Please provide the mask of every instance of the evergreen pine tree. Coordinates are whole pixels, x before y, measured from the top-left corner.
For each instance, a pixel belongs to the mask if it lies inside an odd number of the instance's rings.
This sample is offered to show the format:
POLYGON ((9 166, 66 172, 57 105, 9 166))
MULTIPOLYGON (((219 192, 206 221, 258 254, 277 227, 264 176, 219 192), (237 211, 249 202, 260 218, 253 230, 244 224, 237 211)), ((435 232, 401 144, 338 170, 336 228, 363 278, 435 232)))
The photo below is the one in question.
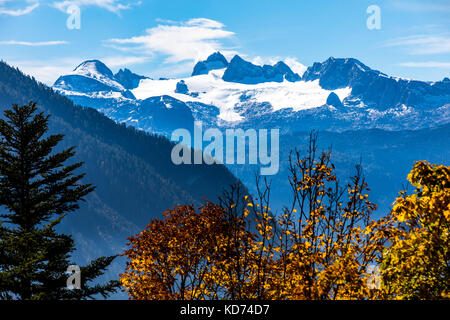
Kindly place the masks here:
POLYGON ((66 283, 69 276, 67 270, 70 265, 71 254, 74 250, 74 242, 70 235, 58 233, 55 228, 65 216, 79 208, 78 202, 84 200, 85 196, 94 190, 93 185, 80 183, 84 175, 76 173, 83 163, 67 165, 63 164, 75 154, 73 147, 57 153, 53 150, 63 138, 62 134, 48 135, 48 116, 37 112, 36 103, 31 102, 24 106, 13 105, 13 109, 5 111, 5 119, 0 119, 0 299, 87 299, 99 294, 105 297, 116 291, 119 283, 111 280, 105 284, 88 285, 103 273, 116 256, 96 258, 87 267, 81 267, 81 289, 68 289, 66 283))

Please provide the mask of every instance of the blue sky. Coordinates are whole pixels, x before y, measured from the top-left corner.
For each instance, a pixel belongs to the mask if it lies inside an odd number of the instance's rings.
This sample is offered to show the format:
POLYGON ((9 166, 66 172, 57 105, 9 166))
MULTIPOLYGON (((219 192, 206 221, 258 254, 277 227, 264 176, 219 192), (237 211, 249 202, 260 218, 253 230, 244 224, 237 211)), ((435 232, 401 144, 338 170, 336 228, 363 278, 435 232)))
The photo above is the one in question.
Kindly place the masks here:
POLYGON ((439 80, 450 75, 450 0, 423 1, 417 0, 314 0, 271 1, 259 0, 185 1, 167 0, 0 0, 0 58, 34 76, 47 84, 52 84, 59 75, 69 72, 81 62, 87 59, 101 59, 114 71, 126 66, 137 73, 153 77, 175 77, 189 74, 195 62, 218 49, 230 57, 236 53, 256 63, 271 63, 282 59, 299 72, 316 61, 322 61, 330 57, 354 57, 373 68, 394 76, 423 80, 439 80), (370 4, 380 7, 381 28, 369 30, 366 20, 372 15, 366 12, 370 4), (67 28, 68 12, 75 7, 80 9, 80 29, 67 28))

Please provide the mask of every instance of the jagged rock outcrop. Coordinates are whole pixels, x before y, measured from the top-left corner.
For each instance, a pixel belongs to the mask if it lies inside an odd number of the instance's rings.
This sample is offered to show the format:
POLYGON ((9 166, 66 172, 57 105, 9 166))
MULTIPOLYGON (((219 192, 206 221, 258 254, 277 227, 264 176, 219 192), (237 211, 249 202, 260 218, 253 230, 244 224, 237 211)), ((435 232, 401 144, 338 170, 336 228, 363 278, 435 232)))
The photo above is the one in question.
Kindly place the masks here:
POLYGON ((201 61, 198 62, 194 67, 192 74, 192 76, 207 74, 212 70, 221 69, 225 68, 228 66, 228 62, 224 56, 219 52, 215 52, 208 57, 207 60, 201 61))
POLYGON ((298 74, 294 73, 284 62, 279 62, 272 66, 269 65, 259 66, 246 61, 236 54, 229 64, 223 75, 222 79, 225 81, 249 84, 254 84, 266 82, 281 82, 285 80, 293 82, 298 81, 302 78, 298 74))

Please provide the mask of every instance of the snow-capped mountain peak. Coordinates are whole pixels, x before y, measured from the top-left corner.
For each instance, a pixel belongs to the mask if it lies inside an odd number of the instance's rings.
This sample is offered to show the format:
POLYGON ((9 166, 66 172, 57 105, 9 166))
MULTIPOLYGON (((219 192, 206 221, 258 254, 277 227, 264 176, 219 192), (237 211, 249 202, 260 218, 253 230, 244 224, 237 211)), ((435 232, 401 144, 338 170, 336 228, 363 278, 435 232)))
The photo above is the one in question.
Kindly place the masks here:
POLYGON ((74 69, 73 73, 75 74, 84 75, 88 77, 95 78, 100 78, 104 77, 113 78, 114 76, 111 70, 102 62, 98 60, 88 60, 83 62, 74 69))
POLYGON ((98 60, 87 60, 78 65, 71 73, 62 76, 57 79, 53 87, 61 93, 68 95, 94 95, 98 97, 103 97, 114 98, 118 97, 127 98, 135 98, 125 86, 121 84, 123 77, 116 77, 110 69, 102 62, 98 60))
POLYGON ((126 68, 124 69, 120 69, 114 76, 115 79, 122 85, 127 89, 132 90, 130 89, 135 89, 139 84, 140 80, 145 79, 147 79, 147 77, 138 75, 130 71, 130 70, 126 68))
POLYGON ((87 60, 82 63, 74 69, 72 75, 84 76, 85 77, 99 81, 99 82, 119 91, 125 91, 125 88, 118 82, 116 80, 112 71, 102 62, 98 60, 87 60))
POLYGON ((352 79, 360 77, 363 73, 370 72, 377 74, 381 74, 379 71, 373 70, 358 60, 353 58, 337 58, 331 57, 322 63, 316 62, 310 67, 308 67, 302 77, 302 80, 309 81, 320 79, 320 83, 322 87, 331 90, 348 86, 352 79))
POLYGON ((259 66, 245 60, 238 55, 235 55, 230 62, 224 73, 222 79, 229 82, 234 82, 246 84, 256 84, 266 82, 282 82, 286 80, 291 82, 300 81, 301 77, 295 73, 283 62, 279 62, 272 66, 268 65, 259 66))
POLYGON ((211 71, 214 70, 225 68, 228 66, 228 62, 226 58, 219 52, 216 52, 212 54, 204 61, 199 61, 194 67, 193 71, 191 75, 192 76, 207 74, 211 71))
POLYGON ((329 130, 340 130, 360 128, 418 128, 450 121, 450 81, 423 82, 392 77, 372 69, 355 58, 329 58, 323 62, 317 62, 308 68, 302 77, 292 71, 286 63, 280 62, 273 65, 256 65, 237 55, 228 62, 220 52, 216 52, 203 61, 197 62, 192 76, 175 79, 153 79, 135 74, 126 68, 114 75, 111 70, 98 60, 85 61, 71 74, 60 77, 53 87, 79 104, 94 107, 118 122, 123 122, 147 131, 167 133, 171 122, 181 127, 185 121, 187 127, 191 126, 192 119, 202 121, 209 126, 278 127, 286 131, 307 130, 311 127, 329 130))

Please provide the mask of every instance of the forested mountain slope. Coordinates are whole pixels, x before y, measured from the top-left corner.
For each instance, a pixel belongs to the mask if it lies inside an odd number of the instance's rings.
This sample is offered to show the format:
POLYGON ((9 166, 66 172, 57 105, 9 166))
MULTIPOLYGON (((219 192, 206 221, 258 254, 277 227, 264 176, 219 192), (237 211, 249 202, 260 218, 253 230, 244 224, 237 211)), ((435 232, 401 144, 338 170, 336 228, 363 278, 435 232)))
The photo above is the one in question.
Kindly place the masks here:
MULTIPOLYGON (((72 101, 3 62, 0 62, 0 110, 1 114, 13 104, 25 104, 32 100, 37 102, 40 110, 50 115, 50 134, 61 133, 66 136, 59 147, 76 146, 76 156, 71 160, 86 162, 81 170, 87 174, 83 182, 95 184, 97 188, 87 199, 78 212, 63 220, 62 229, 73 234, 78 248, 76 255, 77 263, 82 263, 95 256, 121 253, 126 244, 126 238, 141 230, 153 218, 162 216, 163 211, 179 203, 191 203, 198 204, 204 198, 214 201, 224 188, 238 181, 223 165, 173 165, 169 155, 174 144, 163 137, 153 135, 117 124, 94 109, 74 105, 72 101)), ((114 274, 124 271, 116 263, 114 274)))

